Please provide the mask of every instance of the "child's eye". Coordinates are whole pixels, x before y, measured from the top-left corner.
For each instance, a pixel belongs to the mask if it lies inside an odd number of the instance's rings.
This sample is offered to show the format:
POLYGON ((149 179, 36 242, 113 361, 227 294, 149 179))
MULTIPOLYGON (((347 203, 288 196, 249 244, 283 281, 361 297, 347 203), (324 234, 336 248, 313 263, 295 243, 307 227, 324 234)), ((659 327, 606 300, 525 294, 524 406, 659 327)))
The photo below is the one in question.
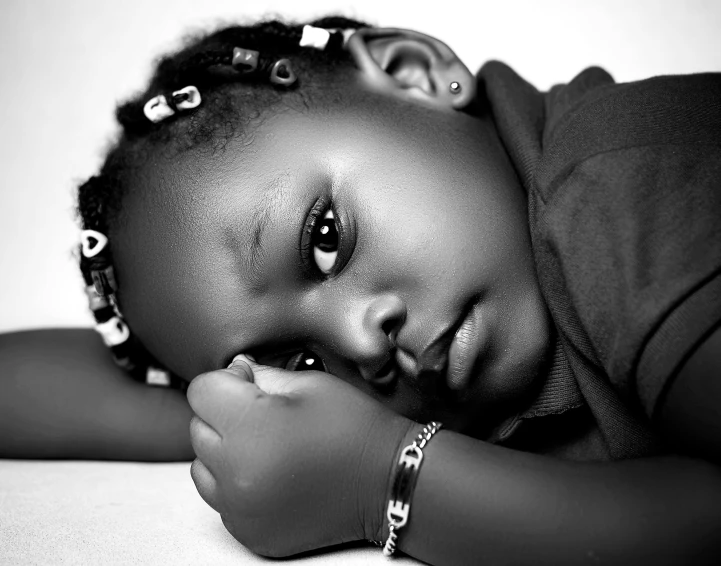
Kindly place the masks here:
POLYGON ((315 371, 328 372, 321 358, 317 355, 310 351, 306 350, 294 355, 286 364, 285 369, 292 371, 315 371))
POLYGON ((317 223, 311 237, 311 244, 313 248, 313 258, 319 270, 324 274, 330 274, 337 260, 339 236, 333 212, 330 208, 325 214, 322 220, 317 223))

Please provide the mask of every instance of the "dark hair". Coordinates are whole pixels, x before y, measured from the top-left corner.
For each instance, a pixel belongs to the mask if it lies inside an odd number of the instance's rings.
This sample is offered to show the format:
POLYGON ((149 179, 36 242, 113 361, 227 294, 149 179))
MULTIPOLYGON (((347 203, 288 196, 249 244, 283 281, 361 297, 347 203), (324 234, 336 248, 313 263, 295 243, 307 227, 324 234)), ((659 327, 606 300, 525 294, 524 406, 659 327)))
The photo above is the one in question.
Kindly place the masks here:
MULTIPOLYGON (((180 51, 160 58, 145 91, 118 106, 115 114, 121 129, 120 135, 109 151, 99 173, 79 186, 77 211, 83 229, 108 234, 116 223, 129 185, 137 179, 138 170, 154 151, 180 152, 206 144, 215 149, 247 131, 249 126, 281 101, 288 104, 299 101, 300 107, 329 98, 338 99, 337 91, 330 86, 352 66, 350 55, 341 48, 321 50, 299 46, 304 24, 288 24, 273 19, 248 26, 231 26, 191 39, 180 51), (152 122, 143 114, 146 101, 163 94, 174 109, 171 93, 191 85, 197 87, 202 97, 202 105, 193 111, 179 112, 157 123, 152 122), (292 89, 276 89, 268 79, 268 66, 282 58, 289 58, 299 81, 292 89), (259 72, 245 73, 234 70, 231 62, 234 47, 259 51, 261 60, 259 72)), ((130 339, 111 347, 115 359, 137 379, 145 381, 148 367, 159 365, 131 333, 130 339)), ((94 274, 109 272, 112 280, 111 243, 93 259, 80 256, 80 266, 86 285, 92 287, 94 274)), ((97 283, 105 306, 93 310, 97 323, 106 323, 116 317, 124 324, 115 301, 114 289, 97 283)), ((315 27, 344 30, 368 27, 365 23, 341 17, 328 17, 307 23, 315 27)))

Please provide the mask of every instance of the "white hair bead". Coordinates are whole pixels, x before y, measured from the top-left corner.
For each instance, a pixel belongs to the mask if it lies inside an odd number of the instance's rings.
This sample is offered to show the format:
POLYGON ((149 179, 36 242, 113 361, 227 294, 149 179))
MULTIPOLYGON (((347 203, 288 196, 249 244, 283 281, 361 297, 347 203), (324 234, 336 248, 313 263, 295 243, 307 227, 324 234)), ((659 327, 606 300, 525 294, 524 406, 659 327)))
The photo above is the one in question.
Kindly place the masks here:
POLYGON ((128 327, 121 318, 116 316, 105 322, 97 324, 95 328, 97 332, 101 335, 106 346, 111 347, 119 345, 127 341, 130 335, 130 332, 128 327))
POLYGON ((157 123, 168 117, 173 115, 174 113, 173 109, 169 106, 164 95, 159 95, 150 99, 144 106, 144 115, 152 122, 157 123))
POLYGON ((148 385, 163 386, 169 386, 171 382, 170 378, 170 374, 166 371, 151 366, 147 368, 146 377, 146 382, 148 385))
POLYGON ((108 242, 108 238, 103 234, 94 230, 84 230, 81 233, 82 251, 83 257, 90 258, 97 256, 105 248, 108 242), (96 240, 95 245, 90 242, 91 239, 96 240))
POLYGON ((172 93, 173 97, 180 95, 187 95, 186 99, 176 103, 176 107, 181 110, 186 110, 195 108, 199 106, 202 100, 198 89, 194 86, 188 86, 172 93))
POLYGON ((316 27, 308 25, 304 25, 302 35, 299 45, 302 47, 309 47, 321 50, 324 50, 330 38, 330 32, 326 29, 316 27))

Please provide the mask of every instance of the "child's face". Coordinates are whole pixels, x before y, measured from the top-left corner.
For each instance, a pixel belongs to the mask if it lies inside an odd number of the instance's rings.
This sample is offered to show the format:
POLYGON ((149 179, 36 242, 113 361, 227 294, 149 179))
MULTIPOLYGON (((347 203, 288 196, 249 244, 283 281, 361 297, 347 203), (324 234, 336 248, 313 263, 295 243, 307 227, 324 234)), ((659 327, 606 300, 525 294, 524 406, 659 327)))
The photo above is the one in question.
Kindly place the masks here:
POLYGON ((392 111, 382 96, 367 93, 351 110, 302 115, 291 110, 263 122, 248 140, 232 140, 224 152, 213 154, 199 150, 175 163, 157 160, 148 173, 152 187, 128 196, 126 224, 115 238, 114 254, 121 288, 121 307, 135 333, 162 362, 185 379, 226 364, 240 352, 253 354, 260 363, 282 367, 305 363, 304 355, 322 359, 330 373, 357 386, 404 415, 420 420, 437 418, 455 430, 467 430, 485 420, 506 415, 538 374, 549 343, 548 318, 536 279, 527 225, 526 198, 490 123, 463 114, 430 109, 406 103, 392 111), (302 236, 310 211, 319 203, 315 241, 302 236), (451 341, 469 311, 471 316, 452 348, 451 341), (451 365, 459 366, 446 372, 449 349, 453 350, 451 365), (332 244, 336 228, 340 234, 338 248, 332 244), (317 235, 322 224, 327 235, 317 235))

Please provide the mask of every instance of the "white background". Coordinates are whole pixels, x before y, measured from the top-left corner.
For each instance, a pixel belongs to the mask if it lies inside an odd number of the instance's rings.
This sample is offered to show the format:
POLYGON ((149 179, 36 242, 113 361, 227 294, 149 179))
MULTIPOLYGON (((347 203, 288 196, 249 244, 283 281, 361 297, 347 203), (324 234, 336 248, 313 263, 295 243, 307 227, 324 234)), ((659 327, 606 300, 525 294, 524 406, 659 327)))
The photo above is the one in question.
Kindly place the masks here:
POLYGON ((183 32, 219 23, 270 14, 301 18, 322 16, 332 12, 363 19, 378 25, 412 28, 435 35, 450 45, 474 72, 485 59, 503 59, 539 88, 567 81, 589 64, 603 65, 620 82, 660 74, 721 70, 721 0, 649 0, 563 1, 559 0, 433 1, 395 2, 387 0, 348 2, 317 0, 294 1, 190 0, 157 1, 147 0, 0 0, 0 291, 0 331, 49 326, 86 326, 91 324, 73 251, 79 233, 73 214, 75 185, 97 169, 104 149, 114 133, 113 105, 144 85, 153 57, 176 45, 183 32))

